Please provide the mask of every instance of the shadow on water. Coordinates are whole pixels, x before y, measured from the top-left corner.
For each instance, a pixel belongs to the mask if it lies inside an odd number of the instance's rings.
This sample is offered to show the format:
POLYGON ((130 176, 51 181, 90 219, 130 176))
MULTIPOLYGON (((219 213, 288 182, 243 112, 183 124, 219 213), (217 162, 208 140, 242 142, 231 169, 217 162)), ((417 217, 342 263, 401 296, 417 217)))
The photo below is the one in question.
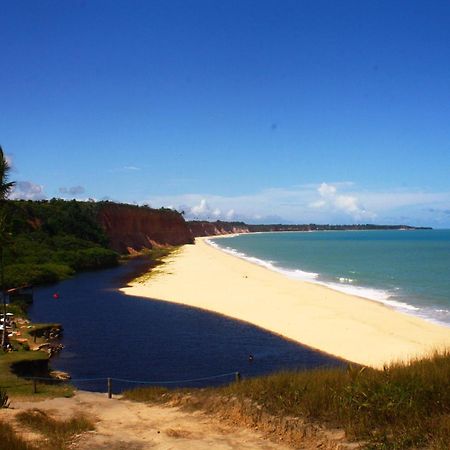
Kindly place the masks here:
MULTIPOLYGON (((339 360, 281 338, 254 326, 201 310, 160 301, 127 296, 116 289, 126 284, 125 279, 145 268, 143 261, 135 260, 116 268, 82 274, 58 284, 35 289, 34 303, 29 312, 32 322, 60 322, 64 329, 63 343, 65 347, 60 354, 52 359, 52 368, 69 372, 73 379, 114 378, 141 381, 165 381, 188 380, 238 372, 244 377, 266 374, 283 369, 302 369, 343 364, 339 360), (58 300, 52 297, 56 291, 59 295, 58 300)), ((233 375, 196 382, 177 382, 166 386, 210 386, 233 381, 233 375)), ((106 391, 106 381, 74 381, 75 385, 81 389, 96 391, 106 391)), ((114 381, 114 391, 135 387, 134 383, 119 383, 114 381)))

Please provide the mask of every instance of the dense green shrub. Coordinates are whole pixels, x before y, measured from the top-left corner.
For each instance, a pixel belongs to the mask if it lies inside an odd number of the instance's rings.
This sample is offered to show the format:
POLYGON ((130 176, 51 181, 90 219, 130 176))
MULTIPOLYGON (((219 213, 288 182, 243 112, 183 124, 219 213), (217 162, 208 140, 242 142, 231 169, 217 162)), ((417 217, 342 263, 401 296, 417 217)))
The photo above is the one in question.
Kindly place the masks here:
POLYGON ((83 270, 91 270, 100 268, 114 266, 117 262, 117 254, 110 250, 99 247, 92 247, 92 248, 73 250, 63 252, 59 252, 59 258, 76 271, 83 270))
POLYGON ((107 247, 108 240, 106 235, 97 222, 97 217, 99 205, 92 202, 81 202, 53 199, 49 201, 8 201, 6 205, 9 222, 8 238, 4 250, 5 276, 5 284, 8 288, 31 284, 35 285, 55 282, 68 277, 77 271, 90 270, 113 266, 118 263, 118 254, 107 247))
POLYGON ((57 282, 57 281, 68 277, 74 273, 73 269, 69 266, 62 264, 51 263, 41 264, 19 263, 6 266, 5 271, 5 286, 16 286, 33 285, 57 282))

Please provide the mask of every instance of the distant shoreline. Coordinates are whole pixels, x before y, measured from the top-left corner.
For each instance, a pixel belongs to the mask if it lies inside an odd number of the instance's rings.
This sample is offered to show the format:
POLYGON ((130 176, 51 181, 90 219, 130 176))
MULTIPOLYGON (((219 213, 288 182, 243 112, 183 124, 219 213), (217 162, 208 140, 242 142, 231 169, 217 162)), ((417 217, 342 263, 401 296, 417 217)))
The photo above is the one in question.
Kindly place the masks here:
POLYGON ((223 252, 205 243, 203 239, 196 239, 196 246, 185 246, 176 254, 167 258, 165 264, 157 268, 147 280, 141 283, 137 281, 122 289, 123 293, 188 305, 223 314, 227 316, 248 322, 310 347, 353 362, 379 368, 388 363, 424 356, 435 350, 450 347, 450 329, 398 312, 379 303, 333 290, 323 286, 291 279, 223 252))
POLYGON ((301 232, 324 231, 358 231, 381 230, 385 231, 392 230, 399 230, 403 231, 414 230, 432 230, 432 227, 417 227, 403 224, 397 225, 356 224, 352 225, 348 224, 341 225, 323 224, 271 224, 264 225, 262 224, 247 224, 243 222, 230 222, 217 220, 213 222, 198 220, 195 220, 186 222, 191 232, 194 237, 221 236, 221 235, 266 232, 301 232))

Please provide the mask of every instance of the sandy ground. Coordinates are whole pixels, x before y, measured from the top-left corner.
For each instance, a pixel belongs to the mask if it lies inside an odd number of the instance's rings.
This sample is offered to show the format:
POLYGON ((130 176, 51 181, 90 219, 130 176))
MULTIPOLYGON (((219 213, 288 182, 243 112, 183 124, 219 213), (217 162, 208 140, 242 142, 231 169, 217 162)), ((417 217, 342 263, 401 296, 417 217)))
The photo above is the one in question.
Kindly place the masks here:
POLYGON ((81 450, 142 450, 146 449, 163 450, 202 450, 211 449, 220 450, 241 449, 286 450, 290 447, 275 443, 266 439, 257 431, 224 423, 217 418, 198 412, 189 413, 176 407, 147 405, 147 404, 116 399, 108 399, 105 394, 78 391, 73 398, 60 398, 35 402, 13 401, 10 409, 0 410, 0 419, 9 422, 17 412, 36 408, 47 412, 53 417, 59 419, 67 419, 79 411, 94 419, 96 430, 78 436, 70 448, 81 450))
POLYGON ((185 245, 174 255, 167 258, 165 264, 156 269, 151 276, 132 283, 121 290, 127 294, 173 302, 197 307, 251 323, 321 351, 361 364, 379 368, 388 363, 422 356, 436 349, 450 348, 450 327, 440 326, 409 315, 403 314, 378 303, 332 290, 323 286, 291 279, 272 271, 225 253, 210 246, 202 239, 196 238, 196 245, 185 245))

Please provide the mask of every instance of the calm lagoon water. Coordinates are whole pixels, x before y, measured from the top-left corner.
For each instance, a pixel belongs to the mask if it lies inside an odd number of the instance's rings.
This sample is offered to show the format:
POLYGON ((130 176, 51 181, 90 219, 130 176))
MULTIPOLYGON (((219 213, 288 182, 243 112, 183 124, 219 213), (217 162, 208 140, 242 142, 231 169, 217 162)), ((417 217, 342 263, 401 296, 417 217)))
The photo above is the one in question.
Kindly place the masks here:
POLYGON ((287 276, 326 285, 335 289, 385 303, 397 309, 437 322, 450 326, 450 230, 393 230, 387 231, 375 230, 373 231, 345 231, 262 233, 236 236, 224 239, 209 240, 211 243, 235 255, 279 272, 287 276))
MULTIPOLYGON (((109 377, 140 381, 179 381, 166 386, 207 386, 230 382, 233 378, 232 373, 238 371, 245 377, 269 373, 283 369, 299 369, 342 364, 341 361, 286 340, 250 325, 196 309, 159 301, 127 296, 117 290, 142 262, 136 260, 117 268, 82 274, 55 285, 35 289, 34 303, 29 312, 32 322, 60 322, 64 328, 64 350, 51 360, 53 368, 69 372, 73 379, 88 379, 109 377), (193 382, 182 381, 213 376, 222 374, 232 374, 224 377, 193 382), (55 300, 52 295, 59 292, 59 299, 55 300), (254 356, 253 362, 248 361, 250 354, 254 356)), ((75 381, 75 385, 81 389, 99 391, 106 391, 106 381, 75 381)), ((137 384, 114 382, 115 392, 137 384)))

